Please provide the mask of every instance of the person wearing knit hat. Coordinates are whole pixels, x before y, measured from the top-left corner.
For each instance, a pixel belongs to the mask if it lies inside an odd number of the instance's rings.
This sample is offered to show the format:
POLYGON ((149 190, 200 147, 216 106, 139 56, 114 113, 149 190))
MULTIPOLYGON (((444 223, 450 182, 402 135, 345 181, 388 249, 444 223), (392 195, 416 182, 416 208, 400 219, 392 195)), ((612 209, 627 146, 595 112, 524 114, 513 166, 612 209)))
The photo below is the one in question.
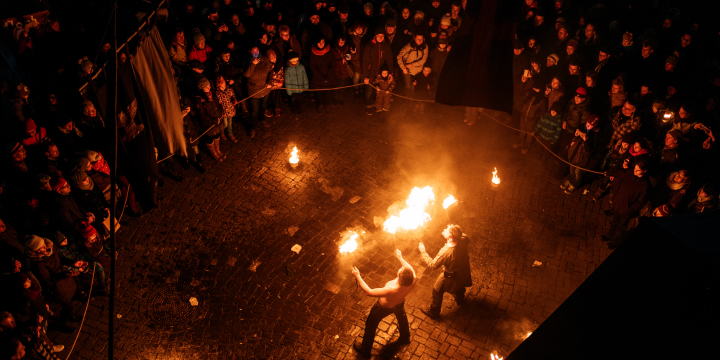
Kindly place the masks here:
POLYGON ((576 96, 578 96, 584 99, 585 98, 587 98, 587 89, 584 87, 578 87, 576 91, 576 96))
POLYGON ((578 46, 578 41, 575 39, 570 39, 567 44, 568 47, 572 47, 575 50, 577 50, 578 46))
POLYGON ((84 57, 78 61, 80 70, 80 73, 82 77, 86 77, 92 74, 94 66, 94 64, 86 57, 84 57))
POLYGON ((83 238, 88 239, 92 237, 97 235, 97 231, 92 225, 85 223, 84 225, 84 229, 82 229, 81 234, 83 238))
POLYGON ((8 144, 7 149, 7 154, 10 159, 16 162, 24 161, 26 157, 26 151, 21 143, 15 142, 8 144))
POLYGON ((92 164, 90 160, 86 157, 79 157, 74 163, 73 169, 71 170, 80 170, 84 172, 91 171, 92 169, 92 164))
POLYGON ((65 179, 61 178, 58 178, 51 182, 52 190, 62 195, 68 195, 70 191, 70 187, 68 183, 65 179))
POLYGON ((385 34, 385 30, 384 27, 380 26, 377 26, 374 31, 374 35, 383 34, 383 35, 385 34))
MULTIPOLYGON (((84 240, 82 244, 87 254, 91 257, 103 268, 104 276, 106 277, 113 276, 110 272, 110 260, 111 253, 110 249, 104 246, 104 242, 105 238, 102 234, 98 233, 94 227, 88 223, 84 223, 84 229, 80 232, 84 240)), ((117 256, 117 252, 113 255, 117 256)))
POLYGON ((213 50, 210 46, 206 44, 206 40, 203 34, 196 27, 193 37, 193 46, 188 55, 188 61, 197 60, 204 64, 209 58, 210 54, 213 50))
POLYGON ((425 15, 423 11, 417 10, 414 15, 413 18, 413 19, 423 21, 425 17, 425 15))
POLYGON ((524 49, 525 47, 524 43, 520 40, 518 39, 514 39, 513 42, 513 49, 516 50, 524 49))
POLYGON ((211 84, 209 80, 206 78, 204 77, 199 80, 198 79, 197 86, 198 90, 202 91, 203 92, 207 92, 211 90, 211 84))
POLYGON ((679 60, 676 56, 672 55, 671 55, 666 59, 665 66, 665 70, 668 71, 673 71, 674 69, 677 65, 679 61, 679 60))
POLYGON ((451 18, 449 13, 446 13, 446 14, 442 16, 440 23, 441 26, 447 26, 443 28, 445 29, 451 26, 451 18))
POLYGON ((92 181, 84 170, 76 168, 76 169, 72 171, 70 179, 73 185, 74 186, 80 189, 87 190, 91 190, 93 185, 92 181), (87 183, 89 179, 89 184, 87 183))
POLYGON ((553 54, 548 55, 547 60, 547 67, 556 66, 559 60, 559 56, 553 53, 553 54))
POLYGON ((669 136, 673 138, 676 142, 680 142, 682 139, 682 133, 678 130, 671 130, 666 134, 669 136))
POLYGON ((46 246, 45 238, 35 235, 27 235, 25 243, 25 251, 27 256, 32 257, 41 256, 45 256, 48 250, 52 252, 52 248, 48 249, 46 246))
POLYGON ((663 217, 672 216, 674 208, 671 206, 667 204, 663 204, 655 209, 653 212, 653 217, 663 217))
POLYGON ((366 16, 371 17, 373 16, 374 8, 373 4, 370 2, 366 2, 363 6, 363 11, 365 12, 366 16))
POLYGON ((103 159, 99 152, 92 150, 87 150, 85 153, 85 157, 92 163, 94 163, 103 159))

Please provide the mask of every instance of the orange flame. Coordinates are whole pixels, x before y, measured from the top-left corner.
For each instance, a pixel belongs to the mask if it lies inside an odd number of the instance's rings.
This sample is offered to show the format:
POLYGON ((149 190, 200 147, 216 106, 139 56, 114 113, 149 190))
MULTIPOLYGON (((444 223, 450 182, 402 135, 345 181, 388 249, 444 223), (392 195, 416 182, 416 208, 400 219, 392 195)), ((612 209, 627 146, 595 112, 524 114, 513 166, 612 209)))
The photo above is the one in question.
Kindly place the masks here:
POLYGON ((356 240, 359 236, 356 232, 352 231, 350 233, 352 234, 348 240, 342 245, 339 248, 340 253, 351 253, 357 249, 358 245, 358 244, 356 240))
POLYGON ((444 200, 443 204, 443 208, 446 209, 452 205, 457 203, 457 199, 452 195, 450 195, 444 200))
POLYGON ((429 185, 421 189, 417 187, 413 188, 410 195, 406 201, 407 207, 401 211, 397 216, 393 215, 385 221, 383 225, 384 230, 394 235, 398 229, 413 230, 423 225, 432 218, 424 211, 431 201, 435 201, 434 193, 429 185))
POLYGON ((490 359, 493 360, 502 360, 505 358, 503 357, 499 357, 501 356, 497 355, 491 353, 490 355, 490 359))
POLYGON ((493 177, 492 178, 492 183, 496 185, 498 185, 500 184, 500 180, 498 176, 497 175, 497 170, 495 167, 495 169, 492 173, 493 177))
POLYGON ((289 161, 292 164, 297 164, 299 161, 298 151, 297 147, 294 147, 292 152, 291 153, 291 157, 289 161))

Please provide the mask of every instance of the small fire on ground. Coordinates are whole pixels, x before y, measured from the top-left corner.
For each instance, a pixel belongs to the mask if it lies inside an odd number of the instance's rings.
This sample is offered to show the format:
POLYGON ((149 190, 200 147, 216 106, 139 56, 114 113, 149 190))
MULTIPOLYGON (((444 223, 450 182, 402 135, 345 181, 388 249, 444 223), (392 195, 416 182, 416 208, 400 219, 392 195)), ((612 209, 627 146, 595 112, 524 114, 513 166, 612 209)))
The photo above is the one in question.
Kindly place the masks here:
POLYGON ((493 177, 492 178, 492 182, 494 186, 496 186, 500 184, 500 180, 498 176, 497 175, 497 168, 494 168, 494 170, 492 173, 493 177))
POLYGON ((299 161, 298 151, 297 147, 294 147, 291 153, 291 157, 289 161, 292 164, 297 164, 299 161))

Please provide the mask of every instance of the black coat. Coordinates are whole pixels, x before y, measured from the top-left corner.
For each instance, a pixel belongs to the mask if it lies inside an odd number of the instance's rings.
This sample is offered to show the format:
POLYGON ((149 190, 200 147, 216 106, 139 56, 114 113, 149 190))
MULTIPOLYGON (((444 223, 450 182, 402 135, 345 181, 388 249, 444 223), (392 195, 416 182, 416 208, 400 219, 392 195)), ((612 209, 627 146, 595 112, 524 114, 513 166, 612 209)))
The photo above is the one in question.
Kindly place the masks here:
MULTIPOLYGON (((53 245, 53 254, 39 261, 32 261, 32 269, 34 273, 42 283, 43 291, 51 295, 51 298, 58 302, 66 304, 71 302, 76 290, 76 284, 74 278, 67 273, 63 267, 64 265, 71 266, 76 262, 65 257, 60 254, 59 249, 53 245)), ((52 244, 50 242, 45 243, 52 244)))
POLYGON ((386 64, 390 73, 393 73, 393 64, 394 60, 390 46, 387 42, 377 43, 374 38, 364 48, 362 56, 362 77, 373 80, 380 72, 380 68, 382 64, 386 64))
POLYGON ((337 70, 334 69, 334 50, 331 49, 330 45, 326 45, 324 49, 328 49, 323 55, 318 55, 319 50, 314 45, 310 53, 311 86, 314 88, 326 88, 334 86, 336 83, 336 76, 337 70))
POLYGON ((649 182, 645 176, 639 178, 634 175, 634 167, 627 169, 620 169, 613 173, 614 179, 612 183, 613 198, 612 205, 615 214, 628 214, 634 217, 645 205, 650 186, 649 182))

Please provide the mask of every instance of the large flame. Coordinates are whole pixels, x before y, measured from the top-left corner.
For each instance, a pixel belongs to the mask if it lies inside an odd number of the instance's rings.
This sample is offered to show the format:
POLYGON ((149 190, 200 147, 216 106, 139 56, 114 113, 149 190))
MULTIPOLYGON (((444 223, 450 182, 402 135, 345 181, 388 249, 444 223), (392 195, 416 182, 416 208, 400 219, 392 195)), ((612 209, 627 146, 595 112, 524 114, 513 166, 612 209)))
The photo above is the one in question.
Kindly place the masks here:
POLYGON ((417 187, 413 188, 410 195, 406 201, 407 207, 401 211, 397 216, 393 215, 384 222, 383 226, 384 230, 390 233, 395 234, 398 229, 413 230, 421 226, 431 219, 430 215, 424 211, 431 201, 435 201, 434 193, 429 185, 421 189, 417 187))
POLYGON ((492 173, 493 177, 492 178, 492 183, 496 185, 498 185, 500 184, 500 180, 498 176, 497 175, 497 170, 495 167, 495 169, 492 173))
POLYGON ((348 240, 342 245, 339 248, 340 253, 351 253, 357 249, 358 245, 359 244, 355 241, 359 236, 356 232, 352 231, 350 233, 352 234, 348 240))
POLYGON ((444 200, 443 204, 443 208, 446 209, 452 205, 457 203, 457 199, 452 195, 450 195, 444 200))
POLYGON ((292 164, 296 164, 299 162, 298 151, 297 147, 294 147, 292 152, 291 153, 291 157, 289 161, 292 164))

